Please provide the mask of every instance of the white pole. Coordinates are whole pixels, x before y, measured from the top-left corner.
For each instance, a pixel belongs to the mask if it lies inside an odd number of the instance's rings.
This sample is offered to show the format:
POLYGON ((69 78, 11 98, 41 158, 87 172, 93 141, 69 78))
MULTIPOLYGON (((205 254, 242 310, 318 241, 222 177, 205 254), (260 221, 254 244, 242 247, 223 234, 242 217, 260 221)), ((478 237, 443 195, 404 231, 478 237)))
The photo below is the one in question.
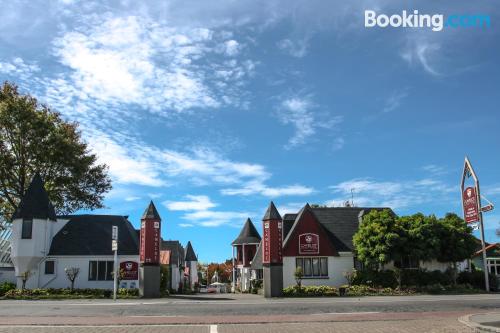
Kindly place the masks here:
POLYGON ((484 233, 483 220, 483 214, 481 210, 481 201, 479 185, 479 181, 476 179, 477 194, 479 210, 479 220, 481 237, 482 249, 483 267, 485 282, 485 288, 486 292, 490 292, 489 281, 489 275, 487 261, 487 257, 486 250, 484 233))
POLYGON ((114 252, 114 283, 113 298, 116 302, 117 294, 117 277, 119 270, 117 269, 118 263, 117 249, 114 252))
POLYGON ((235 292, 235 278, 236 274, 235 273, 235 248, 236 247, 232 246, 232 265, 233 263, 232 272, 232 290, 234 294, 235 292))

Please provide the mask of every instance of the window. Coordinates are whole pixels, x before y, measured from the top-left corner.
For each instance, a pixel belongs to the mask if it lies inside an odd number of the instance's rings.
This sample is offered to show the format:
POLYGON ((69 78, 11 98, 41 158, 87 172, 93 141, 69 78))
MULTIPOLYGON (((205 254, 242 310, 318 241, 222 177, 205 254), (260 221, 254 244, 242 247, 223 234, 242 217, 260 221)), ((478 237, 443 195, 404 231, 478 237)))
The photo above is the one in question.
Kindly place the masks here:
POLYGON ((32 224, 33 220, 31 219, 23 219, 22 226, 22 239, 31 239, 32 237, 32 224))
POLYGON ((296 258, 296 267, 301 267, 303 272, 303 278, 320 277, 328 277, 328 257, 306 257, 304 258, 296 258))
POLYGON ((490 275, 491 274, 500 275, 500 260, 488 259, 487 260, 487 265, 489 268, 490 275))
POLYGON ((113 280, 113 276, 114 262, 112 261, 89 261, 89 272, 88 281, 109 281, 113 280))
POLYGON ((398 267, 396 268, 407 269, 418 269, 419 267, 419 261, 414 258, 410 256, 404 256, 401 260, 394 262, 394 266, 398 267))
POLYGON ((55 273, 55 261, 51 260, 47 260, 49 261, 45 261, 45 273, 46 275, 50 275, 55 273))

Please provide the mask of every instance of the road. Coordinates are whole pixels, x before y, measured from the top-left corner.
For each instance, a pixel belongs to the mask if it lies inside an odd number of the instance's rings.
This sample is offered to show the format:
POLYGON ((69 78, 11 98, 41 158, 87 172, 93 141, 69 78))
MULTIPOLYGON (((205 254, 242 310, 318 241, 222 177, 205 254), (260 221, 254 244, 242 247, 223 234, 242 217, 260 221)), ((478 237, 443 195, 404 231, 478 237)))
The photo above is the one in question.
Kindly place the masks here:
POLYGON ((500 309, 500 294, 480 295, 384 297, 276 299, 268 300, 256 295, 230 295, 210 295, 190 297, 183 296, 151 300, 120 300, 116 302, 109 300, 22 301, 0 300, 0 332, 105 332, 246 332, 300 332, 309 331, 362 332, 472 332, 469 328, 458 322, 458 317, 475 313, 483 313, 500 309), (42 328, 29 327, 25 325, 49 325, 42 328), (56 325, 70 325, 63 328, 56 325))

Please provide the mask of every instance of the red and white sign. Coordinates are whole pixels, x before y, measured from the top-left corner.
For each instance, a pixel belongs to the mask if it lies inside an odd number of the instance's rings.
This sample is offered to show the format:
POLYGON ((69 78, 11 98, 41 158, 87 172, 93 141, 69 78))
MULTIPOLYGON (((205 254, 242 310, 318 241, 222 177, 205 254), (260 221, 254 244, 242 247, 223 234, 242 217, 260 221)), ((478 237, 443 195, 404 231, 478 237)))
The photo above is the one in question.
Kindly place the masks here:
POLYGON ((133 261, 126 261, 120 263, 120 271, 123 271, 123 275, 122 280, 137 280, 138 278, 138 263, 133 261))
POLYGON ((462 198, 464 213, 464 218, 466 223, 471 223, 479 221, 479 214, 480 212, 478 199, 475 187, 466 187, 462 194, 462 198))
POLYGON ((283 225, 281 221, 272 220, 274 221, 264 221, 263 256, 263 264, 269 264, 282 263, 283 259, 282 250, 282 236, 282 229, 283 225))
POLYGON ((311 233, 307 233, 299 235, 299 254, 319 254, 319 235, 311 233))
POLYGON ((160 254, 160 236, 161 226, 159 221, 150 220, 146 219, 141 221, 140 242, 140 262, 147 264, 159 264, 160 254))

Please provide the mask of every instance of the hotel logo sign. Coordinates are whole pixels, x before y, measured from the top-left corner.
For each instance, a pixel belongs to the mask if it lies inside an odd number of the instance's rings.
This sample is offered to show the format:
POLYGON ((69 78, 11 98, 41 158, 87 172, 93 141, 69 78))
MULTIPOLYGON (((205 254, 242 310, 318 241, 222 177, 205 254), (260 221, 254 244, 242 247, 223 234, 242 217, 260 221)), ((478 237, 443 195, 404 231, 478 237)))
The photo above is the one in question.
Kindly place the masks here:
POLYGON ((319 254, 319 236, 316 234, 310 233, 307 233, 299 235, 299 254, 319 254))
POLYGON ((475 187, 468 187, 462 192, 462 197, 464 213, 464 218, 467 223, 473 223, 479 221, 479 202, 477 196, 477 192, 475 187))
POLYGON ((137 280, 138 278, 138 263, 133 261, 127 261, 120 263, 120 270, 123 271, 123 275, 122 280, 137 280))

